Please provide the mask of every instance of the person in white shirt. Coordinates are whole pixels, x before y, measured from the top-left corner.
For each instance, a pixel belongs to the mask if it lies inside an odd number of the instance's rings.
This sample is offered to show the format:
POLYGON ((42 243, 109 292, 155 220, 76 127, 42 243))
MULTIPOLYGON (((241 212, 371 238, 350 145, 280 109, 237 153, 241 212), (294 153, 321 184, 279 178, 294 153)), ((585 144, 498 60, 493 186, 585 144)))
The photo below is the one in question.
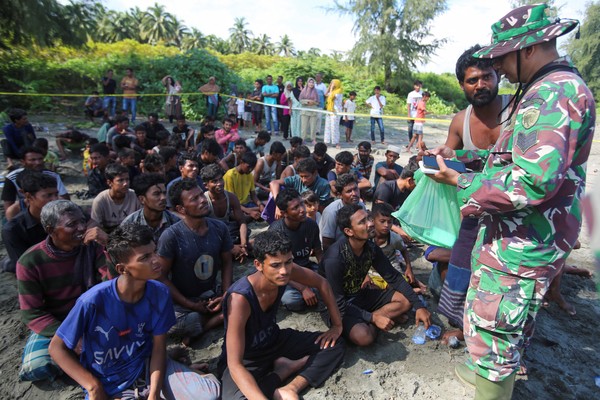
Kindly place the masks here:
MULTIPOLYGON (((354 115, 345 115, 343 118, 343 123, 346 128, 345 132, 346 138, 346 142, 352 143, 351 137, 354 123, 355 117, 354 115)), ((353 114, 356 109, 356 104, 354 101, 356 97, 356 92, 352 90, 349 94, 349 98, 344 102, 343 109, 345 113, 353 114)))
POLYGON ((370 129, 372 143, 375 144, 375 122, 377 122, 380 131, 380 135, 381 143, 385 145, 384 130, 383 120, 382 117, 383 113, 383 109, 386 104, 386 100, 385 96, 381 95, 381 90, 380 86, 375 86, 374 91, 374 95, 370 97, 366 100, 366 104, 371 107, 370 113, 371 131, 370 129))
POLYGON ((408 137, 409 143, 412 139, 413 135, 413 129, 417 112, 417 105, 422 97, 422 90, 423 83, 419 80, 415 80, 413 86, 414 90, 409 93, 407 97, 407 114, 410 119, 408 121, 408 137))
POLYGON ((239 127, 244 127, 244 119, 245 105, 244 94, 240 93, 238 98, 237 98, 235 103, 237 107, 237 120, 239 127))

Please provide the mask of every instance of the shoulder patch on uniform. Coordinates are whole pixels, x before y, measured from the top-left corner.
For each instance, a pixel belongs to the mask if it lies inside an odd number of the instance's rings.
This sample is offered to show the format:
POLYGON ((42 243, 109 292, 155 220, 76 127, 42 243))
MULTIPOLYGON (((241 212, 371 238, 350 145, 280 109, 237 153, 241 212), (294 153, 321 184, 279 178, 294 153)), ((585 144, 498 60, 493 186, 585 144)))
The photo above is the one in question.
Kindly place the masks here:
POLYGON ((525 129, 529 129, 535 125, 538 120, 540 116, 541 112, 539 108, 532 108, 525 111, 525 112, 522 117, 522 124, 525 129))
POLYGON ((538 142, 538 131, 533 131, 531 132, 519 132, 517 136, 516 145, 523 154, 532 147, 538 142))

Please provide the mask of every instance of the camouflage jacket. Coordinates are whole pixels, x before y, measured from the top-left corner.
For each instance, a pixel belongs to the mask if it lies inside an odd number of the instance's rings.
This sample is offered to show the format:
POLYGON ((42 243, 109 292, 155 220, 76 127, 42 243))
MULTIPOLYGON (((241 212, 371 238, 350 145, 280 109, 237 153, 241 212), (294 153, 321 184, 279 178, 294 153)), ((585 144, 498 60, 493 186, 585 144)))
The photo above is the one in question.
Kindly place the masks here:
MULTIPOLYGON (((554 71, 534 82, 519 103, 508 127, 501 134, 492 151, 457 151, 457 157, 464 161, 486 158, 484 172, 461 174, 458 179, 458 197, 463 217, 480 217, 480 230, 472 256, 474 261, 507 273, 532 278, 553 277, 570 252, 577 239, 581 225, 580 200, 585 188, 586 163, 591 148, 595 123, 595 102, 592 94, 582 79, 574 73, 566 71, 554 71)), ((554 63, 570 65, 566 59, 558 59, 554 63)))

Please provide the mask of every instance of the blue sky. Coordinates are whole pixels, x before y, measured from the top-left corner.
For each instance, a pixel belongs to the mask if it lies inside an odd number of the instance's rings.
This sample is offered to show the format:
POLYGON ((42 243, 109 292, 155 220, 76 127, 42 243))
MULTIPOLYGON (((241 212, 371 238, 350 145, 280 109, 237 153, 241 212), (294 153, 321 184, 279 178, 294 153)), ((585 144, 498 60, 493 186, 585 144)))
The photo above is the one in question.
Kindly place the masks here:
MULTIPOLYGON (((164 4, 167 11, 175 15, 189 27, 195 27, 206 35, 213 34, 226 39, 229 35, 229 30, 236 17, 245 17, 250 30, 256 35, 267 34, 273 43, 279 41, 281 36, 288 34, 297 50, 307 50, 312 47, 318 48, 326 54, 334 50, 343 52, 351 49, 355 41, 352 18, 326 11, 326 7, 333 6, 333 1, 320 0, 172 0, 163 2, 154 0, 104 0, 103 2, 109 9, 124 10, 137 6, 144 10, 155 3, 164 4)), ((425 72, 452 72, 456 60, 464 50, 477 43, 482 44, 489 43, 491 35, 491 25, 512 8, 509 0, 448 0, 448 10, 433 21, 431 34, 437 38, 447 38, 447 42, 427 64, 421 66, 419 70, 425 72)), ((556 0, 555 4, 560 7, 559 15, 564 18, 582 19, 586 0, 556 0)))

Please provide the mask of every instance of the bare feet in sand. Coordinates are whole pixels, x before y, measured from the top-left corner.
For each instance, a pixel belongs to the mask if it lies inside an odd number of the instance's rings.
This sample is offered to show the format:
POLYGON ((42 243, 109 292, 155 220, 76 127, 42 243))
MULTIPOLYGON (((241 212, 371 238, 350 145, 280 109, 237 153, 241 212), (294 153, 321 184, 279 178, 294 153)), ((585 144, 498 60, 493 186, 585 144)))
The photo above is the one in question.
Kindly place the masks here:
POLYGON ((580 276, 586 278, 592 278, 592 272, 588 270, 583 268, 579 268, 573 265, 565 265, 563 269, 563 272, 568 274, 580 276))
POLYGON ((280 377, 281 381, 285 381, 287 379, 293 374, 301 369, 306 363, 309 357, 308 355, 298 360, 291 360, 285 357, 281 357, 275 360, 273 365, 274 367, 273 371, 280 377))
POLYGON ((447 345, 450 337, 455 337, 460 341, 464 341, 464 334, 462 330, 458 329, 454 329, 452 330, 446 331, 443 335, 441 340, 444 345, 447 345))
POLYGON ((543 300, 542 306, 546 308, 549 307, 550 302, 555 302, 560 308, 566 312, 571 316, 576 315, 575 307, 566 301, 560 292, 562 275, 562 270, 554 279, 550 285, 550 287, 543 300))
POLYGON ((295 400, 299 399, 299 395, 295 392, 292 390, 285 387, 281 387, 283 388, 279 388, 274 392, 273 399, 278 400, 295 400))
POLYGON ((516 374, 519 376, 526 376, 528 373, 528 369, 524 362, 522 358, 521 357, 520 363, 520 367, 516 374))

